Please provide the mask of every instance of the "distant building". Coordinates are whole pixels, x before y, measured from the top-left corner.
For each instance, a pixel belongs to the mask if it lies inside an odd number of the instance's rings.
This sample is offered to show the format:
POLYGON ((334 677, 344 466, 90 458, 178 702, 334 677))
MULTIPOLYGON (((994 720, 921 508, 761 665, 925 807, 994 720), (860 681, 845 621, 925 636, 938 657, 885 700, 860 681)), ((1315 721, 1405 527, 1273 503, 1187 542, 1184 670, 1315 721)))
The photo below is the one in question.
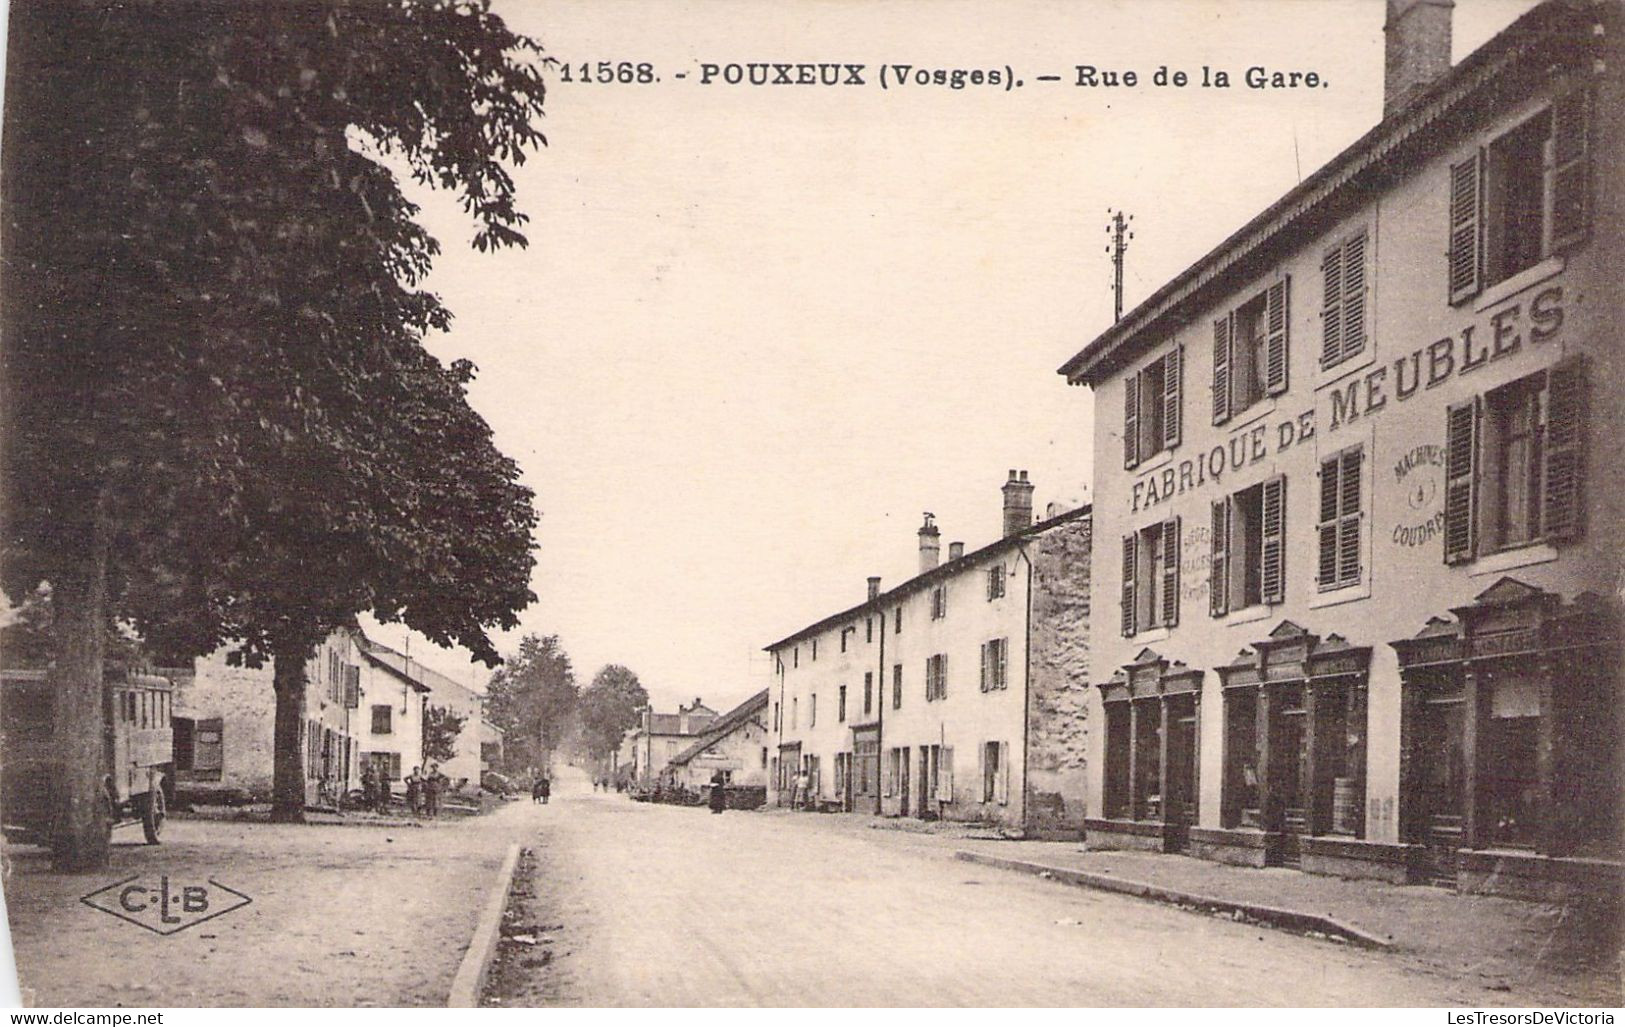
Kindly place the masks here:
POLYGON ((625 761, 630 767, 629 782, 634 788, 649 789, 654 786, 663 768, 709 726, 718 714, 696 697, 692 704, 680 706, 677 714, 660 714, 647 709, 642 712, 639 724, 627 733, 617 757, 618 761, 625 761))
POLYGON ((668 762, 661 775, 665 783, 696 792, 712 782, 714 775, 720 772, 726 784, 737 788, 766 787, 769 756, 769 735, 767 721, 769 690, 764 689, 713 721, 695 741, 668 762))
POLYGON ((1622 4, 1550 0, 1451 68, 1451 3, 1389 0, 1386 112, 1378 125, 1084 347, 1061 372, 1094 392, 1096 526, 1112 557, 1101 563, 1093 615, 1089 845, 1177 850, 1216 860, 1554 897, 1582 890, 1618 896, 1623 878, 1621 586, 1625 579, 1625 478, 1613 435, 1625 421, 1625 155, 1622 4))
POLYGON ((771 707, 770 802, 812 804, 890 815, 986 822, 1039 834, 1077 835, 1083 827, 1091 517, 1089 507, 1056 513, 1035 525, 1032 520, 1032 483, 1014 469, 1003 485, 1003 537, 968 554, 952 542, 947 563, 939 563, 940 530, 929 513, 918 532, 920 574, 882 594, 879 578, 870 578, 866 602, 810 624, 767 647, 775 660, 771 707), (796 794, 797 778, 808 777, 807 794, 796 794))

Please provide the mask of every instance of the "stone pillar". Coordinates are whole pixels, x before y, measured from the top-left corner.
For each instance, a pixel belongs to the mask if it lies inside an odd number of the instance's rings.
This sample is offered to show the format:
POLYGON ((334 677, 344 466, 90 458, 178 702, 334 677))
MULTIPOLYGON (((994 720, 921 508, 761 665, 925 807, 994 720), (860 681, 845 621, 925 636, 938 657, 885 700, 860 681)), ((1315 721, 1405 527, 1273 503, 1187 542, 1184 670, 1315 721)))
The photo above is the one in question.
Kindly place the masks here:
POLYGON ((1471 661, 1464 664, 1463 683, 1464 706, 1462 728, 1464 774, 1462 804, 1463 815, 1462 848, 1474 849, 1481 846, 1481 826, 1479 822, 1479 746, 1481 703, 1480 672, 1471 661))
POLYGON ((1131 698, 1128 703, 1129 708, 1128 783, 1129 796, 1128 811, 1128 820, 1139 820, 1140 799, 1139 776, 1137 755, 1138 751, 1138 708, 1140 704, 1131 698))

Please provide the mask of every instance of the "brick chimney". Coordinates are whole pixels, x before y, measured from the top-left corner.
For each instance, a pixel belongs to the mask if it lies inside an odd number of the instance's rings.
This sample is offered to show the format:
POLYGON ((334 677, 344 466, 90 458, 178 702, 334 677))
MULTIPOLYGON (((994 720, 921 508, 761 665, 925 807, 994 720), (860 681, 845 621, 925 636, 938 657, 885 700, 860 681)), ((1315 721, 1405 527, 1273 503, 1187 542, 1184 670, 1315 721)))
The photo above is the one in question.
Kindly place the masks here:
POLYGON ((959 559, 963 557, 965 544, 961 541, 955 541, 949 543, 949 552, 948 557, 951 562, 959 559))
POLYGON ((878 598, 880 592, 881 576, 870 576, 867 580, 867 595, 868 601, 873 602, 878 598))
POLYGON ((1453 0, 1387 0, 1387 13, 1384 27, 1385 49, 1384 118, 1403 107, 1416 93, 1449 70, 1451 66, 1453 0))
POLYGON ((1003 496, 1003 536, 1008 537, 1030 527, 1032 523, 1033 493, 1034 487, 1028 480, 1028 471, 1011 469, 1008 473, 1008 479, 1002 488, 1003 496))
POLYGON ((926 511, 922 527, 918 530, 919 542, 919 573, 925 573, 935 568, 939 564, 940 548, 940 533, 934 522, 934 515, 926 511))

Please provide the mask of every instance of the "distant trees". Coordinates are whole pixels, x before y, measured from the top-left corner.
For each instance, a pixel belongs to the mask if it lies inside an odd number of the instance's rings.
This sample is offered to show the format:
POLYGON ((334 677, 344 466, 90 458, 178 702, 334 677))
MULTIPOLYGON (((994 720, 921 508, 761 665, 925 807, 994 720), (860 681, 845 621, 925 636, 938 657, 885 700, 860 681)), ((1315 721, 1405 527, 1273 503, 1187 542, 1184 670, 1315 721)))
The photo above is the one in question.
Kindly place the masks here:
POLYGON ((6 345, 0 401, 0 587, 19 597, 49 581, 59 789, 57 865, 88 869, 106 862, 107 816, 101 793, 102 669, 110 622, 132 622, 155 648, 182 656, 232 642, 237 659, 276 662, 276 812, 295 818, 304 801, 299 761, 305 661, 320 637, 365 609, 496 662, 488 627, 510 628, 531 597, 533 498, 465 399, 472 364, 444 366, 421 346, 427 331, 447 329, 451 313, 419 285, 440 245, 421 228, 393 173, 365 151, 391 155, 418 180, 456 191, 477 225, 476 248, 525 244, 507 164, 542 144, 539 47, 510 31, 477 0, 399 0, 393 3, 224 4, 181 0, 65 0, 13 4, 8 34, 0 301, 6 345))
POLYGON ((423 733, 423 756, 426 761, 445 763, 454 758, 457 752, 456 743, 467 720, 467 716, 461 716, 444 706, 429 705, 425 710, 423 733))
POLYGON ((570 660, 556 635, 526 634, 517 649, 491 677, 486 694, 486 713, 491 722, 504 732, 504 758, 508 768, 517 771, 532 767, 543 768, 571 733, 578 713, 579 691, 570 660))
POLYGON ((620 664, 608 664, 601 668, 581 695, 580 712, 584 741, 589 757, 595 760, 602 760, 614 753, 626 731, 638 723, 640 712, 648 706, 649 698, 636 673, 620 664))

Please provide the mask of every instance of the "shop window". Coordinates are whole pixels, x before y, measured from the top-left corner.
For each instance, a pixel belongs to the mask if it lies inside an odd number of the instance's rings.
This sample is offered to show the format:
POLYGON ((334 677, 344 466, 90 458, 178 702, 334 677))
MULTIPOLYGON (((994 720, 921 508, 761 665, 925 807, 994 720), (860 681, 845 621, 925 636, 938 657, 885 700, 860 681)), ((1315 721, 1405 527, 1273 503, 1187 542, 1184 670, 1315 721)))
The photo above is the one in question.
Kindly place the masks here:
POLYGON ((1103 803, 1105 815, 1110 819, 1131 819, 1130 784, 1131 763, 1130 711, 1128 702, 1105 703, 1106 754, 1103 803))
POLYGON ((1213 405, 1213 424, 1222 424, 1264 398, 1284 392, 1287 386, 1288 318, 1289 277, 1284 276, 1260 293, 1214 322, 1213 405))
POLYGON ((1175 347, 1163 356, 1125 379, 1125 414, 1124 427, 1125 467, 1132 468, 1160 452, 1178 446, 1181 431, 1182 347, 1175 347))
POLYGON ((1484 554, 1541 542, 1558 543, 1574 540, 1581 532, 1585 380, 1579 360, 1568 360, 1547 372, 1538 373, 1449 408, 1447 417, 1445 524, 1445 562, 1462 563, 1484 554))
POLYGON ((1551 106, 1499 137, 1470 158, 1450 168, 1448 276, 1450 302, 1459 303, 1586 238, 1590 219, 1590 159, 1588 148, 1591 96, 1582 89, 1557 98, 1551 106))
POLYGON ((981 648, 981 691, 986 692, 1007 689, 1007 672, 1008 638, 998 638, 984 643, 981 648))
POLYGON ((1256 688, 1227 689, 1224 693, 1225 728, 1224 749, 1225 755, 1222 824, 1228 828, 1242 827, 1257 828, 1262 827, 1260 775, 1257 759, 1257 709, 1258 693, 1256 688))
POLYGON ((1324 253, 1322 263, 1323 285, 1321 366, 1331 367, 1361 352, 1366 345, 1366 264, 1367 234, 1363 228, 1355 235, 1324 253))
POLYGON ((1363 448, 1355 447, 1322 461, 1320 468, 1320 498, 1318 524, 1318 558, 1317 581, 1321 591, 1341 588, 1359 583, 1361 579, 1362 478, 1363 448))
POLYGON ((1284 602, 1285 582, 1284 564, 1285 544, 1285 476, 1278 476, 1211 503, 1210 613, 1215 616, 1261 604, 1274 604, 1284 602))
POLYGON ((1140 631, 1177 624, 1179 607, 1179 551, 1180 519, 1176 517, 1123 537, 1121 613, 1122 633, 1130 637, 1140 631))

